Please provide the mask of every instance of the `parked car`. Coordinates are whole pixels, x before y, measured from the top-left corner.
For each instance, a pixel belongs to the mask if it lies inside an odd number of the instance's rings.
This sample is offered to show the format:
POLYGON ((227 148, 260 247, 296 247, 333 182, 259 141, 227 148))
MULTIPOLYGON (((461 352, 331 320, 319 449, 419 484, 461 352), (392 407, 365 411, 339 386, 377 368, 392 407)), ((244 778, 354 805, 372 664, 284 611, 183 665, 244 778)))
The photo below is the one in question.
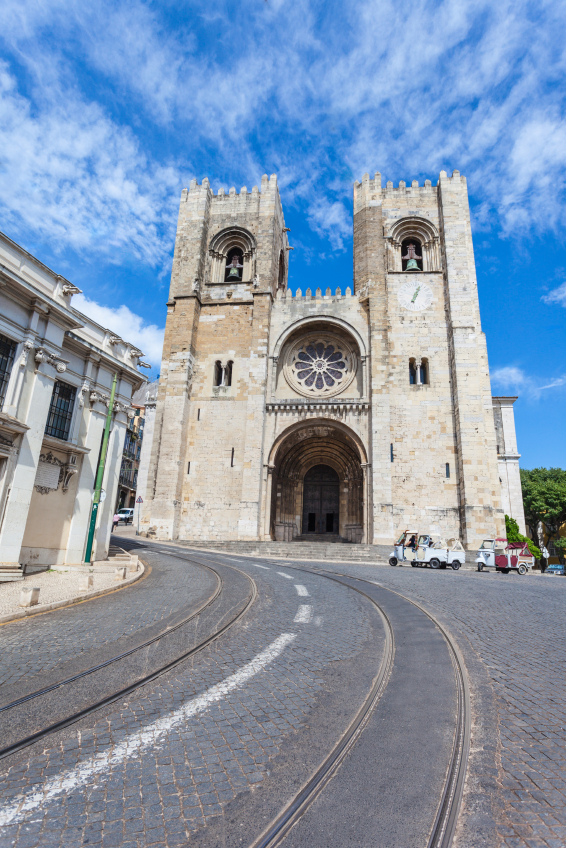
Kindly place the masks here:
POLYGON ((487 568, 492 567, 501 573, 507 574, 512 570, 523 576, 534 564, 534 557, 530 552, 526 543, 520 542, 508 543, 507 539, 498 538, 496 539, 484 539, 476 555, 477 570, 481 572, 487 568))
POLYGON ((394 549, 389 559, 390 565, 395 566, 404 562, 410 562, 413 567, 430 567, 434 569, 444 568, 448 565, 457 571, 465 560, 465 552, 460 540, 452 539, 448 542, 438 534, 433 533, 419 534, 413 531, 405 531, 395 543, 394 549))
POLYGON ((563 565, 559 563, 552 563, 547 566, 544 572, 546 574, 552 574, 564 576, 565 570, 563 565))
POLYGON ((134 508, 121 508, 117 513, 120 517, 120 521, 123 521, 124 524, 131 524, 133 520, 134 512, 134 508))

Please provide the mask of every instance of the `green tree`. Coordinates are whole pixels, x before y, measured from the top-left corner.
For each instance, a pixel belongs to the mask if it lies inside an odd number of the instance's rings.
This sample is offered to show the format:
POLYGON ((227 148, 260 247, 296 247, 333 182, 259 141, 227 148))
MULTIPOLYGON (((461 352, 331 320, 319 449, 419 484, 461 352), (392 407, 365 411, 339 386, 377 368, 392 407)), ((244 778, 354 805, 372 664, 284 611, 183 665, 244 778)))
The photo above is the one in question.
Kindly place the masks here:
MULTIPOLYGON (((556 543, 559 538, 559 527, 566 522, 566 471, 558 468, 536 468, 531 470, 521 469, 521 478, 525 516, 527 522, 532 532, 536 533, 540 521, 544 524, 550 538, 556 543)), ((561 541, 557 546, 563 548, 561 541)))
POLYGON ((507 515, 505 515, 506 531, 506 537, 509 542, 527 542, 530 553, 537 559, 541 559, 542 555, 540 550, 532 540, 520 533, 518 525, 515 519, 511 518, 507 515))

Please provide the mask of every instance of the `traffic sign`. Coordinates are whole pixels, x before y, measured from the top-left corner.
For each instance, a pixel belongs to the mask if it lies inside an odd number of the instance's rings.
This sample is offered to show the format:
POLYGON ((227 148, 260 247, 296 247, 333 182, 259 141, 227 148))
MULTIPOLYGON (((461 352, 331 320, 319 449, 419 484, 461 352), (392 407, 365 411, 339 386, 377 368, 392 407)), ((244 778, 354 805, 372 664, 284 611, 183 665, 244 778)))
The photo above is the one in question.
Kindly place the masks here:
POLYGON ((143 503, 143 500, 141 496, 136 499, 136 503, 143 503))

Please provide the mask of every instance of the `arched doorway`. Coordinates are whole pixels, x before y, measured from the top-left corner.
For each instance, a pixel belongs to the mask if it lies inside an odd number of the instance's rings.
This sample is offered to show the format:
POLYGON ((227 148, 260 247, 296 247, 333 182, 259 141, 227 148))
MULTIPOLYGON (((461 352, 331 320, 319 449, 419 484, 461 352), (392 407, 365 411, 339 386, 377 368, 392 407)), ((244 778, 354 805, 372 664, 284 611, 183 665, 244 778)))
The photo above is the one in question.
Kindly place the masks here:
POLYGON ((309 469, 304 478, 303 485, 303 505, 302 534, 338 534, 339 524, 340 481, 337 473, 331 466, 319 464, 309 469))
POLYGON ((269 536, 280 541, 289 541, 297 537, 312 538, 319 535, 361 543, 366 532, 364 514, 366 457, 358 436, 343 424, 323 419, 315 419, 295 425, 279 438, 272 448, 269 466, 270 476, 267 501, 270 506, 269 536))

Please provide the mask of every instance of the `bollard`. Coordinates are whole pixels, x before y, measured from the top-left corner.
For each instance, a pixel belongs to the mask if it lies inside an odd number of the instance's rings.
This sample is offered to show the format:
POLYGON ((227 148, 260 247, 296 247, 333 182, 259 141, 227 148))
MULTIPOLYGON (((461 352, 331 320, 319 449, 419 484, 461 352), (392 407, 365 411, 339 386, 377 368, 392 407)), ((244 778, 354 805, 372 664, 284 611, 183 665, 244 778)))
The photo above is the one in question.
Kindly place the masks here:
POLYGON ((19 606, 23 607, 30 607, 39 603, 39 599, 40 589, 39 587, 30 588, 24 588, 21 590, 19 606))
POLYGON ((82 575, 79 582, 79 592, 87 592, 93 589, 93 577, 92 573, 87 575, 82 575))
POLYGON ((115 578, 114 576, 115 581, 121 581, 126 579, 127 569, 126 567, 119 567, 115 569, 115 578))

